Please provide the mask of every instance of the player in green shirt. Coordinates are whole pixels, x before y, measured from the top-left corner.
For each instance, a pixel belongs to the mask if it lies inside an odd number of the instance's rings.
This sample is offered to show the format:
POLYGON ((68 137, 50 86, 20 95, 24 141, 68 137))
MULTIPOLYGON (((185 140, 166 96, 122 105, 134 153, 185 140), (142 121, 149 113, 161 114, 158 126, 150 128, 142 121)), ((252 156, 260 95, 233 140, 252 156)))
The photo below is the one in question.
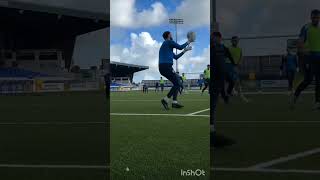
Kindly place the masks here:
MULTIPOLYGON (((205 90, 209 87, 210 83, 210 65, 207 65, 207 67, 204 71, 204 84, 205 86, 202 90, 202 94, 203 94, 205 90)), ((209 94, 210 92, 210 87, 209 89, 209 94)))
POLYGON ((297 88, 293 97, 293 101, 292 108, 295 104, 302 91, 308 87, 311 83, 315 77, 316 82, 315 93, 315 103, 314 110, 320 110, 320 10, 313 10, 311 13, 311 23, 306 24, 302 29, 300 33, 299 43, 298 46, 299 50, 303 55, 305 60, 304 64, 304 73, 305 75, 304 80, 297 88))
POLYGON ((161 92, 165 91, 164 90, 164 88, 165 82, 161 76, 160 81, 161 92))
POLYGON ((187 79, 184 72, 183 74, 182 72, 182 78, 181 76, 182 80, 182 84, 183 90, 184 91, 186 92, 188 84, 187 83, 187 79))
POLYGON ((233 36, 231 41, 232 45, 228 48, 232 57, 234 61, 234 64, 233 64, 227 60, 226 64, 227 68, 227 74, 233 83, 229 84, 229 86, 227 90, 228 95, 232 95, 232 91, 235 89, 238 93, 240 97, 244 102, 248 102, 248 99, 243 95, 240 81, 239 68, 242 62, 242 49, 238 46, 239 42, 239 38, 237 36, 233 36))

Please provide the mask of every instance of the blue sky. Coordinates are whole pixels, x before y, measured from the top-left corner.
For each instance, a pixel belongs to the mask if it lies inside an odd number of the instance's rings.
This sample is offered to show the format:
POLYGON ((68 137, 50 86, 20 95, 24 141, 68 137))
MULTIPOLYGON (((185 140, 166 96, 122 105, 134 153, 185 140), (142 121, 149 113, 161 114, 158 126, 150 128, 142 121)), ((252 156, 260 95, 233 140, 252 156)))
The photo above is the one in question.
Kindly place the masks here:
POLYGON ((162 33, 169 30, 173 33, 175 40, 175 27, 167 21, 170 18, 183 18, 186 22, 178 27, 178 42, 183 44, 186 40, 186 36, 187 32, 192 31, 196 32, 197 36, 197 40, 193 45, 193 50, 179 60, 179 71, 187 73, 202 72, 210 60, 208 54, 209 40, 209 13, 209 0, 201 0, 197 1, 191 0, 147 0, 143 1, 137 0, 111 0, 111 28, 110 33, 111 57, 111 61, 120 61, 124 63, 128 63, 142 65, 147 65, 151 69, 135 74, 134 82, 139 82, 144 79, 159 79, 160 75, 157 69, 158 59, 158 51, 161 44, 163 42, 162 33), (120 12, 122 8, 128 10, 124 14, 120 12), (196 12, 203 12, 201 13, 194 13, 196 12), (148 54, 146 57, 144 54, 148 54))

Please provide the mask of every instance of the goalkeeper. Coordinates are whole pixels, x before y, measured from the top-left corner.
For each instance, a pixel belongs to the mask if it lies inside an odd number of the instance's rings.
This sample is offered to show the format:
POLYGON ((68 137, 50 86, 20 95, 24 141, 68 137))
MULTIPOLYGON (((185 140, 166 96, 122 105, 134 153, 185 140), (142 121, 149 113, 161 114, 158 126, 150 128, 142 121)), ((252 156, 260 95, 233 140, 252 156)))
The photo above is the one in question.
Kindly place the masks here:
POLYGON ((167 31, 162 34, 165 41, 164 41, 160 48, 159 55, 159 68, 160 74, 168 79, 173 85, 166 97, 164 97, 161 101, 161 102, 163 106, 166 110, 169 110, 169 100, 173 97, 172 108, 180 108, 184 107, 184 106, 178 103, 177 98, 179 90, 181 86, 181 82, 179 78, 175 72, 172 67, 173 63, 173 59, 178 59, 183 56, 186 52, 192 50, 192 47, 188 45, 195 40, 189 39, 188 40, 185 44, 180 45, 173 41, 172 34, 168 31, 167 31), (184 50, 180 53, 176 55, 173 52, 174 47, 175 49, 184 50))

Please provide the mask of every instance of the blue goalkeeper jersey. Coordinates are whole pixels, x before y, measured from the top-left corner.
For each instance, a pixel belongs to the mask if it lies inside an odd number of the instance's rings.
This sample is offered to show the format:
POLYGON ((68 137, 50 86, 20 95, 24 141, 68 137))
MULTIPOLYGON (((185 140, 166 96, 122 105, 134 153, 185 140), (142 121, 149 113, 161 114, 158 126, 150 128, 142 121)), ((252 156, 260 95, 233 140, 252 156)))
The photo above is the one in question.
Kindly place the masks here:
POLYGON ((174 54, 173 50, 174 48, 177 49, 182 50, 188 46, 188 43, 186 43, 182 45, 177 44, 177 43, 172 40, 168 40, 164 41, 160 49, 159 54, 159 64, 173 64, 173 59, 179 59, 184 53, 182 52, 179 54, 178 55, 174 54))

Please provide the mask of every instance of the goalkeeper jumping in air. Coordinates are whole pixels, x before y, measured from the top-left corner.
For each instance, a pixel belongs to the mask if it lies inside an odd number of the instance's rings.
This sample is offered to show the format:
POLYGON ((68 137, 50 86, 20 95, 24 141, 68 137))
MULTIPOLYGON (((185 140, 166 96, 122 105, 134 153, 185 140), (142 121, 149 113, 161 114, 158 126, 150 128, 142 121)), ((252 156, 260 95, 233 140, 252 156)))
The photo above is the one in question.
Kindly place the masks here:
POLYGON ((184 106, 180 104, 179 105, 177 98, 179 90, 182 86, 179 75, 178 76, 172 67, 173 63, 173 59, 178 59, 186 53, 187 51, 192 50, 192 47, 188 45, 193 42, 195 38, 188 38, 187 42, 181 45, 180 45, 173 41, 172 34, 168 31, 167 31, 162 34, 165 41, 164 41, 160 49, 159 54, 159 70, 160 74, 168 79, 173 85, 166 97, 164 97, 161 101, 161 102, 163 106, 166 110, 169 110, 169 103, 171 98, 173 98, 172 104, 172 108, 181 108, 184 106), (173 49, 176 49, 183 50, 182 52, 178 54, 174 54, 173 49))

